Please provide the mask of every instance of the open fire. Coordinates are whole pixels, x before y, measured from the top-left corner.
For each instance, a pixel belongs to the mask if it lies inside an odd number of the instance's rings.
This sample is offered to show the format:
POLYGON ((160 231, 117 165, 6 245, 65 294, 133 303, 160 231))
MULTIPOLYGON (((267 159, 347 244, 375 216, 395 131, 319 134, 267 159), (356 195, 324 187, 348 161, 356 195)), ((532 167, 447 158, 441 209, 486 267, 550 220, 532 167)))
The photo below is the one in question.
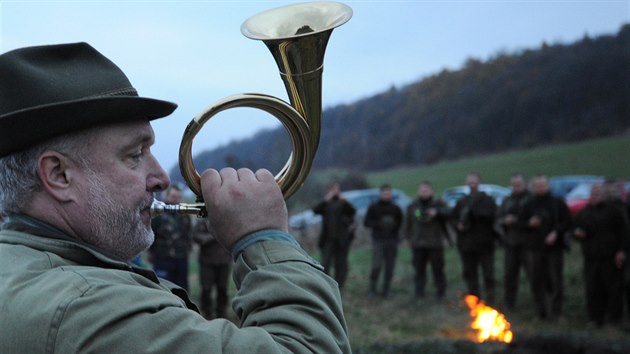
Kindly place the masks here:
POLYGON ((469 308, 471 317, 472 317, 471 328, 477 331, 477 340, 481 343, 490 340, 510 343, 513 338, 513 333, 510 329, 510 323, 506 320, 504 315, 495 309, 487 305, 475 295, 467 295, 464 300, 469 308))

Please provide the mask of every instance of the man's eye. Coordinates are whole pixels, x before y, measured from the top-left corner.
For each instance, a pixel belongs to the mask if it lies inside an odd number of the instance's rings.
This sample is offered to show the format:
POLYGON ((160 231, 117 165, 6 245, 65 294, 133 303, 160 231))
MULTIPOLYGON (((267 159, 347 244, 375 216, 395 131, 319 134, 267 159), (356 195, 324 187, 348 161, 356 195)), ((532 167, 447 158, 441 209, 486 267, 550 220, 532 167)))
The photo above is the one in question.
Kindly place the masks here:
POLYGON ((133 160, 138 161, 140 160, 143 155, 143 152, 141 151, 137 151, 139 152, 134 153, 131 155, 130 156, 133 160))

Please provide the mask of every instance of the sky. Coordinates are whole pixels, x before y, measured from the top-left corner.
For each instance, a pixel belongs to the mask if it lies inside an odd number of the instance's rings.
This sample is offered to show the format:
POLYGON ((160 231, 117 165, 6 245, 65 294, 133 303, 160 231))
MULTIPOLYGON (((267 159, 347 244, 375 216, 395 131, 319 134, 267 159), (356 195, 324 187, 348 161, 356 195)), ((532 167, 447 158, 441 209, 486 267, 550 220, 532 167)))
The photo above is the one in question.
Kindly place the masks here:
MULTIPOLYGON (((0 0, 0 53, 26 46, 84 41, 89 43, 119 66, 142 96, 163 99, 177 103, 179 107, 171 116, 152 122, 157 141, 152 150, 167 171, 177 164, 179 147, 184 129, 190 120, 218 100, 235 94, 251 92, 269 94, 288 101, 275 61, 263 43, 242 36, 240 26, 247 18, 264 10, 295 3, 290 1, 168 1, 111 0, 107 1, 72 0, 58 1, 0 0)), ((543 44, 569 43, 583 38, 616 33, 623 24, 630 22, 630 0, 427 0, 381 1, 341 1, 353 8, 353 17, 349 22, 333 31, 324 58, 323 108, 352 103, 395 87, 400 88, 445 69, 457 70, 470 58, 487 60, 501 53, 515 53, 526 48, 538 48, 543 44)), ((249 137, 261 130, 280 127, 279 121, 272 116, 250 108, 237 108, 220 113, 207 123, 194 141, 193 154, 249 137)))

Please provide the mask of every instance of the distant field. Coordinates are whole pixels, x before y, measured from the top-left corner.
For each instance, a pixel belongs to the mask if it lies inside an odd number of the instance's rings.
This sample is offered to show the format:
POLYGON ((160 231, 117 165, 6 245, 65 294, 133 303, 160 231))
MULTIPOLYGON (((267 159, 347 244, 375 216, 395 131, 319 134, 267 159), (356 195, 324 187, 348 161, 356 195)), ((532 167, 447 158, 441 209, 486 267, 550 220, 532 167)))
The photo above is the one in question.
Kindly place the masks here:
MULTIPOLYGON (((470 340, 472 332, 468 327, 470 319, 462 298, 466 290, 461 275, 461 264, 457 250, 451 247, 446 250, 446 270, 448 282, 447 300, 440 302, 435 299, 432 278, 429 273, 428 296, 425 300, 415 300, 412 295, 413 274, 410 249, 401 246, 392 286, 392 299, 367 298, 368 282, 371 260, 371 247, 369 243, 356 241, 350 256, 350 270, 346 287, 343 293, 345 314, 354 351, 360 353, 486 353, 506 347, 502 345, 483 344, 470 350, 440 350, 441 347, 470 340), (430 343, 427 351, 405 350, 404 346, 411 343, 430 343)), ((541 173, 549 175, 578 174, 596 174, 616 178, 630 178, 630 135, 571 144, 566 144, 442 163, 427 167, 401 168, 366 175, 371 185, 377 186, 385 181, 413 196, 418 182, 425 179, 432 180, 437 194, 447 187, 463 184, 465 173, 478 170, 485 182, 506 185, 512 172, 519 171, 529 176, 541 173)), ((541 321, 536 317, 525 275, 521 276, 517 310, 506 314, 514 329, 516 338, 543 334, 566 336, 581 341, 595 339, 610 343, 627 343, 630 323, 627 316, 622 326, 596 329, 587 324, 583 294, 582 261, 579 245, 574 244, 570 252, 565 254, 565 297, 564 316, 558 321, 541 321)), ((497 308, 503 312, 503 250, 498 248, 496 254, 497 308)), ((311 246, 316 243, 317 231, 306 234, 296 234, 296 238, 317 258, 319 253, 311 246)), ((194 300, 198 300, 199 290, 196 266, 196 254, 191 256, 191 295, 194 300)), ((324 178, 339 171, 327 171, 315 178, 324 178)), ((230 291, 233 296, 236 290, 232 287, 230 291)), ((232 312, 231 319, 237 321, 232 312)))
POLYGON ((569 144, 563 144, 485 156, 441 163, 424 167, 403 167, 375 173, 369 173, 367 177, 370 184, 374 186, 387 182, 411 195, 415 195, 417 186, 419 182, 426 179, 432 181, 436 193, 440 193, 445 189, 452 186, 463 184, 466 173, 470 171, 475 171, 481 174, 484 183, 507 185, 511 174, 515 172, 520 172, 530 176, 537 174, 545 174, 549 176, 572 174, 595 174, 613 178, 619 178, 630 179, 630 134, 621 136, 569 144))

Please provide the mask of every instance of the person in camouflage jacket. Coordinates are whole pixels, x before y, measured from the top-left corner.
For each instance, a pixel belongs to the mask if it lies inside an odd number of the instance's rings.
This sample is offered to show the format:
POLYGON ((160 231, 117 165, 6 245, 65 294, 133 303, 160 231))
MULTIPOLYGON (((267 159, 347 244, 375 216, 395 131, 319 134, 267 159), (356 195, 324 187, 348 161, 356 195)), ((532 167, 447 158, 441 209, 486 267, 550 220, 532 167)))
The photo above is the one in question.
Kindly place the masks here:
MULTIPOLYGON (((153 219, 151 223, 155 236, 155 240, 149 250, 150 260, 156 273, 160 276, 177 284, 185 289, 189 289, 188 282, 189 265, 188 260, 192 245, 192 233, 190 216, 186 215, 174 215, 165 213, 153 219)), ((166 197, 164 201, 168 204, 179 204, 182 200, 182 189, 176 185, 171 185, 165 193, 166 197)))
POLYGON ((430 263, 437 292, 437 299, 444 299, 447 284, 444 269, 445 265, 444 248, 445 242, 453 243, 449 236, 447 228, 447 220, 450 214, 450 209, 445 202, 438 198, 434 198, 431 182, 425 181, 418 186, 418 198, 408 206, 406 214, 404 233, 412 249, 413 257, 412 261, 415 272, 414 282, 416 299, 425 297, 426 275, 426 268, 430 263))

